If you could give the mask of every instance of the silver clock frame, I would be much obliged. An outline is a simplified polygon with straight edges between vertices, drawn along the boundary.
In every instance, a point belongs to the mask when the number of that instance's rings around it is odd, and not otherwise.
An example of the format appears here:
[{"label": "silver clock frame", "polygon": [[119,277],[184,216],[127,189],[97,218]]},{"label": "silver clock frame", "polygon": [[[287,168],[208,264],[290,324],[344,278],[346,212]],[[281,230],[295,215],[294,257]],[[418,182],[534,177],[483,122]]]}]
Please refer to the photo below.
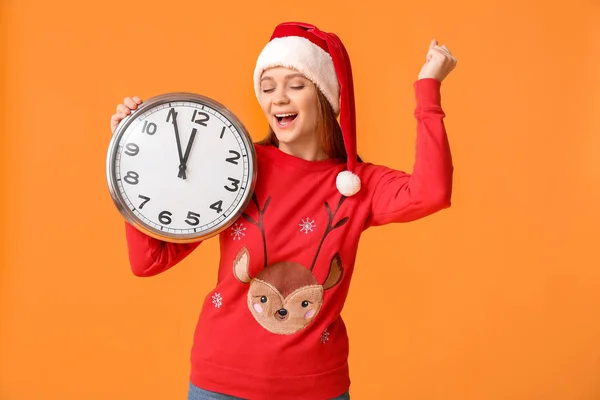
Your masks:
[{"label": "silver clock frame", "polygon": [[[106,161],[107,184],[113,202],[125,220],[142,232],[152,237],[163,241],[175,243],[190,243],[202,241],[217,235],[232,225],[241,215],[253,196],[256,183],[257,171],[256,153],[252,139],[247,129],[237,116],[222,104],[211,98],[198,94],[186,92],[171,92],[152,97],[142,103],[137,109],[121,120],[114,133],[109,144]],[[191,102],[207,106],[217,111],[227,118],[241,134],[242,139],[248,150],[248,164],[250,171],[250,178],[245,197],[231,214],[221,222],[203,233],[178,234],[162,231],[146,224],[137,217],[128,207],[119,192],[116,177],[115,162],[120,140],[137,115],[155,107],[170,102]]]}]

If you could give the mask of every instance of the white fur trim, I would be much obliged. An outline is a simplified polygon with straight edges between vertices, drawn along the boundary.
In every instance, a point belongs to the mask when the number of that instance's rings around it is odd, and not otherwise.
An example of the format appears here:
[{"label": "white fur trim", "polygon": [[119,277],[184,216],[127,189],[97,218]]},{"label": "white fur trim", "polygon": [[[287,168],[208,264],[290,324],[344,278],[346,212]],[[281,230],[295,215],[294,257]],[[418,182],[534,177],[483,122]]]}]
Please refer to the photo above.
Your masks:
[{"label": "white fur trim", "polygon": [[254,83],[256,96],[260,99],[260,81],[263,71],[269,68],[280,66],[295,69],[304,75],[316,85],[325,96],[333,108],[336,115],[339,114],[339,85],[332,58],[327,52],[307,39],[302,37],[291,36],[273,39],[267,44],[258,57],[254,73]]},{"label": "white fur trim", "polygon": [[350,171],[345,170],[341,172],[337,175],[336,181],[336,185],[339,192],[345,196],[348,197],[352,196],[360,191],[361,187],[361,181],[359,177],[355,174]]}]

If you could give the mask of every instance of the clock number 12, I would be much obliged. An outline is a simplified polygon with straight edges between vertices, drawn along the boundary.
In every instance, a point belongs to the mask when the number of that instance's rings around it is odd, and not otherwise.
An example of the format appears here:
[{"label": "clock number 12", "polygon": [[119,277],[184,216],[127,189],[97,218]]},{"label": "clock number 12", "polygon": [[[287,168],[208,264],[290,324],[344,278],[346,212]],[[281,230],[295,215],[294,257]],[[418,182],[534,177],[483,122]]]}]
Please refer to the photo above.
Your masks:
[{"label": "clock number 12", "polygon": [[[196,123],[197,123],[203,126],[207,126],[206,122],[210,120],[209,114],[196,110],[195,109],[191,120]],[[201,116],[201,118],[197,119],[196,118],[197,115]]]}]

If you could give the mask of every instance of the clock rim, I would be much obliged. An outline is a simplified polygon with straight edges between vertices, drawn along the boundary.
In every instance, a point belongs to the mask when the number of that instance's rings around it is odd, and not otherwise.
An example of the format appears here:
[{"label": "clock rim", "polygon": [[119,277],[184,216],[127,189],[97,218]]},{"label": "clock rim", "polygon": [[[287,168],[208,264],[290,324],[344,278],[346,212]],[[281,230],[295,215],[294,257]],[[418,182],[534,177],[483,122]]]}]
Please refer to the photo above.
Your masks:
[{"label": "clock rim", "polygon": [[[143,102],[140,107],[132,111],[129,115],[122,119],[112,135],[108,148],[106,163],[107,184],[113,202],[123,218],[137,229],[151,237],[164,241],[174,243],[192,243],[206,240],[219,234],[228,228],[240,217],[252,198],[256,184],[257,172],[257,160],[255,147],[248,130],[238,117],[223,104],[209,97],[195,93],[187,92],[170,92],[154,96]],[[200,233],[175,234],[161,231],[149,226],[138,218],[127,206],[121,196],[116,183],[116,174],[115,163],[118,144],[122,136],[138,114],[142,113],[161,104],[172,102],[185,102],[185,101],[198,103],[207,105],[220,113],[232,123],[241,134],[242,139],[249,150],[248,159],[248,164],[251,171],[246,193],[240,202],[236,211],[225,218],[223,222],[210,229]]]}]

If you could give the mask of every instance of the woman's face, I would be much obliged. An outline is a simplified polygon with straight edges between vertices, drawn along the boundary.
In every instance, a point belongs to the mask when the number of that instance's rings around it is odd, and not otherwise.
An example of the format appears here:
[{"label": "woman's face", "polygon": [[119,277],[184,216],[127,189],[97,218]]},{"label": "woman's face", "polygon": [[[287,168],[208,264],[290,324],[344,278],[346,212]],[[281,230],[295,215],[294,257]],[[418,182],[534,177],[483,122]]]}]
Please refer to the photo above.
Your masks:
[{"label": "woman's face", "polygon": [[261,89],[259,101],[267,119],[279,142],[279,148],[295,155],[311,153],[319,149],[319,137],[317,131],[318,108],[317,89],[315,85],[296,70],[283,67],[266,69],[261,76]]}]

